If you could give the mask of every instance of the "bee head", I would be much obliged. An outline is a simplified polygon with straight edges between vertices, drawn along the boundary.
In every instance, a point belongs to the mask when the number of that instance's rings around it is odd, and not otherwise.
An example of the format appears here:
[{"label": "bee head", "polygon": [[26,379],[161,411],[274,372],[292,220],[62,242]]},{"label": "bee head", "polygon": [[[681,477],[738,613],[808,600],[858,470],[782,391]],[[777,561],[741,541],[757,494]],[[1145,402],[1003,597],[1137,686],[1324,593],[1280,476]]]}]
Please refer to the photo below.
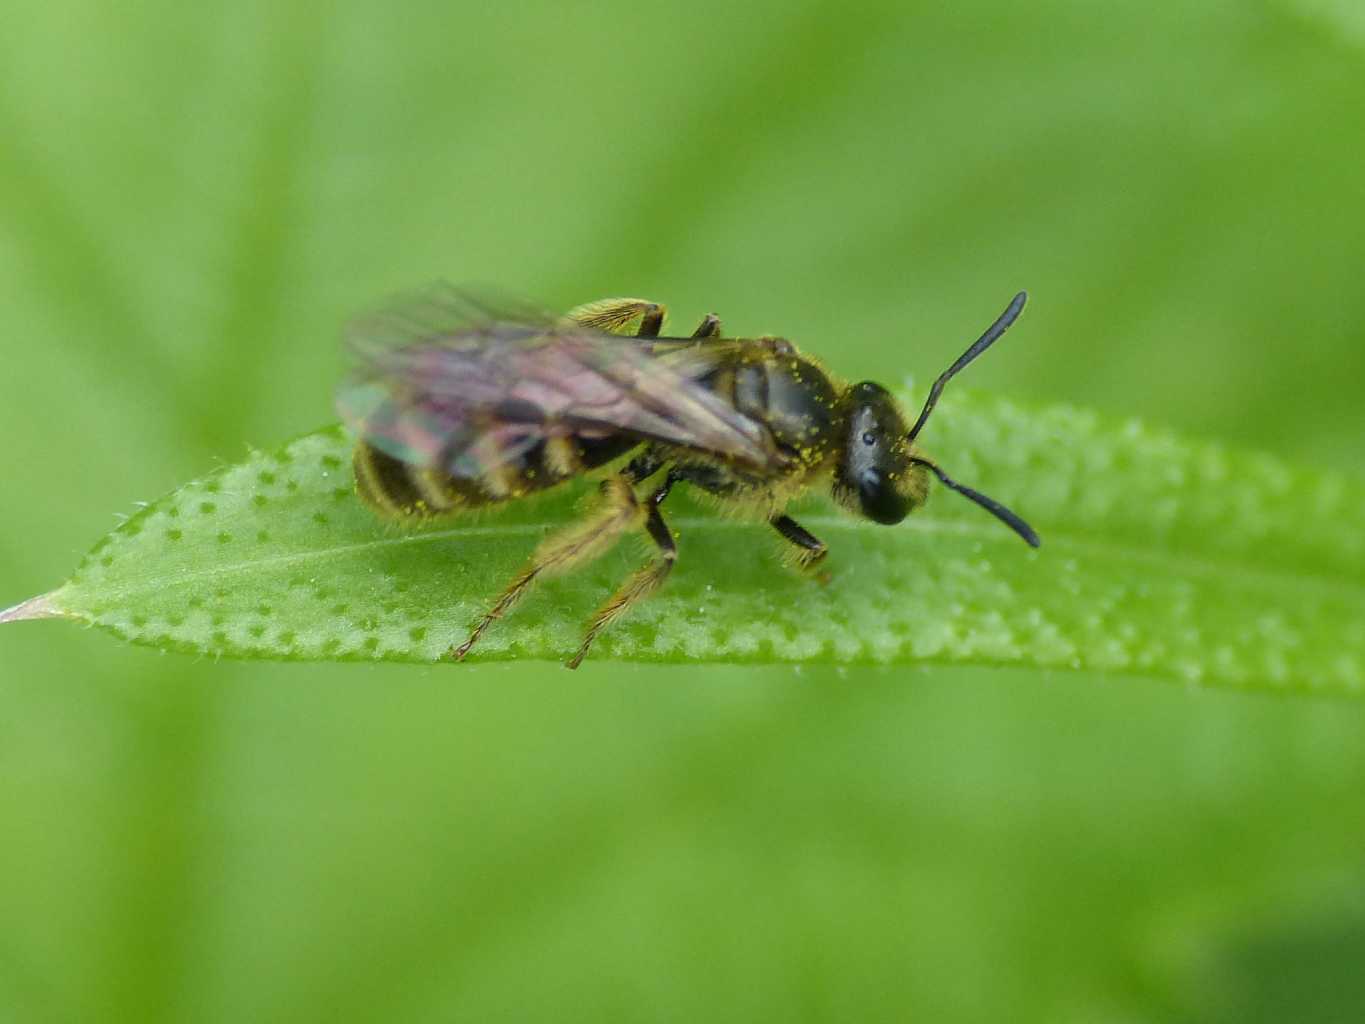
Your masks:
[{"label": "bee head", "polygon": [[924,466],[911,460],[912,449],[903,415],[891,395],[881,386],[872,382],[862,382],[849,388],[844,397],[846,431],[842,455],[835,471],[833,491],[835,498],[847,508],[876,522],[889,525],[898,523],[925,500],[928,488],[927,474]]},{"label": "bee head", "polygon": [[907,431],[905,420],[889,392],[873,382],[863,382],[850,387],[843,398],[846,429],[844,449],[834,476],[833,496],[846,507],[882,524],[896,524],[925,501],[930,472],[945,486],[981,506],[1013,530],[1030,546],[1039,547],[1040,539],[1028,524],[1000,503],[950,478],[934,461],[919,453],[914,441],[927,422],[946,383],[1003,335],[1022,310],[1027,296],[1021,291],[991,327],[935,382],[915,423]]}]

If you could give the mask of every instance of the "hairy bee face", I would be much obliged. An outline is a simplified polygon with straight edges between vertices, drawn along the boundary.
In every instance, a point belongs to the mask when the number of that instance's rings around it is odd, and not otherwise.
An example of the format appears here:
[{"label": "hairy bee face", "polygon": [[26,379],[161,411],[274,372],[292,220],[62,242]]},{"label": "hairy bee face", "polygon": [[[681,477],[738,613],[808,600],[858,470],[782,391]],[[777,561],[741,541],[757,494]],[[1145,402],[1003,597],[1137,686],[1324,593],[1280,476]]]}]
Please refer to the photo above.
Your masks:
[{"label": "hairy bee face", "polygon": [[863,382],[850,387],[844,397],[846,431],[843,453],[835,472],[832,494],[842,505],[878,523],[889,525],[898,523],[926,499],[928,483],[925,467],[911,461],[911,448],[904,419],[892,396],[877,383]]}]

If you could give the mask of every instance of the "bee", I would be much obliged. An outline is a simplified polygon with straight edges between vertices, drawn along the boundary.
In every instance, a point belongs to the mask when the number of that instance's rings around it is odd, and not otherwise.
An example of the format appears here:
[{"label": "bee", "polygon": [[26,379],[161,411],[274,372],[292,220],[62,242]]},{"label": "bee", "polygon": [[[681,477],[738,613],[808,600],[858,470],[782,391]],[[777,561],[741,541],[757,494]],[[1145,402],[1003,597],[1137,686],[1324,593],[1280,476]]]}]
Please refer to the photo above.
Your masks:
[{"label": "bee", "polygon": [[494,305],[440,284],[352,323],[349,336],[359,365],[338,392],[338,411],[358,437],[353,460],[357,495],[383,519],[415,522],[519,500],[590,473],[602,475],[598,503],[584,518],[547,537],[449,656],[462,661],[487,629],[511,610],[536,582],[599,558],[628,532],[644,529],[657,551],[594,612],[568,667],[577,668],[600,633],[664,583],[677,557],[676,541],[663,515],[663,505],[676,485],[687,483],[746,515],[765,521],[793,547],[799,567],[811,571],[827,557],[827,546],[786,513],[788,503],[812,486],[825,486],[839,506],[879,524],[895,525],[926,501],[931,476],[989,512],[1035,548],[1041,542],[1031,527],[1003,505],[952,478],[916,444],[947,383],[1007,332],[1025,306],[1026,293],[1017,294],[1000,317],[935,382],[917,418],[910,427],[889,391],[872,381],[844,384],[783,337],[725,338],[718,317],[709,314],[689,337],[660,337],[666,308],[646,299],[620,298],[588,303],[559,318],[509,304]]}]

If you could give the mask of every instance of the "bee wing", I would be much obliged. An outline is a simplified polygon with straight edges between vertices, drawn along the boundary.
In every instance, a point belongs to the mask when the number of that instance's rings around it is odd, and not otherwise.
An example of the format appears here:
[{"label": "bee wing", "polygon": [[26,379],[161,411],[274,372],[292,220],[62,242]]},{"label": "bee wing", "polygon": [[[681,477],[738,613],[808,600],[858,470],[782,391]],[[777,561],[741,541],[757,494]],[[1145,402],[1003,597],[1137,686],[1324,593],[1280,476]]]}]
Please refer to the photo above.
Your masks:
[{"label": "bee wing", "polygon": [[653,357],[648,347],[525,307],[473,297],[448,286],[438,286],[353,322],[348,336],[360,366],[338,393],[338,411],[350,426],[378,449],[413,465],[440,468],[459,477],[474,477],[515,459],[550,437],[575,435],[592,438],[621,434],[706,451],[763,469],[779,461],[762,425],[744,416],[705,387],[693,367]]}]

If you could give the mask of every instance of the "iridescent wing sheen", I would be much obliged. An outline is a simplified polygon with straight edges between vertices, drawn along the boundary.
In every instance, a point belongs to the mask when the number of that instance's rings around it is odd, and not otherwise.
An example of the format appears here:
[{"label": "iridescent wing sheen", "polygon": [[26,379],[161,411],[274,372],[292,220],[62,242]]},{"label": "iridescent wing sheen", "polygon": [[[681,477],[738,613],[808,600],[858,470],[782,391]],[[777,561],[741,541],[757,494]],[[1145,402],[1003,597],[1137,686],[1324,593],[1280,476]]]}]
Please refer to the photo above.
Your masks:
[{"label": "iridescent wing sheen", "polygon": [[558,436],[602,438],[621,434],[709,452],[762,470],[780,462],[762,425],[739,413],[700,382],[711,360],[654,357],[649,346],[503,301],[494,302],[440,285],[354,321],[347,332],[359,366],[338,392],[338,413],[358,434],[381,451],[410,464],[441,469],[461,478],[473,478],[520,457],[543,441]]}]

